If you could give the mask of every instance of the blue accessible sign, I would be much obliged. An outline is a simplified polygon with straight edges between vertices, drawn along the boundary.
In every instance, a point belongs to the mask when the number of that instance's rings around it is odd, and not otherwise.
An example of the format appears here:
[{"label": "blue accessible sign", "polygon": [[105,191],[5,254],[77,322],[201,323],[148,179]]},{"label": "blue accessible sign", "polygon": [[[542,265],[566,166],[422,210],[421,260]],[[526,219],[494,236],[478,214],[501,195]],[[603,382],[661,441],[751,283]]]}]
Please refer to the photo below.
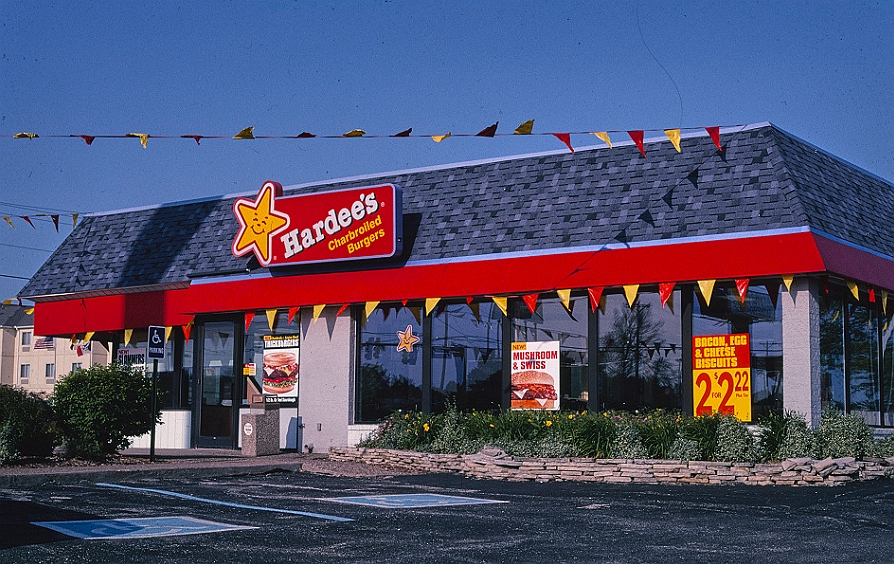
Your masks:
[{"label": "blue accessible sign", "polygon": [[142,538],[187,535],[258,528],[257,527],[225,524],[183,516],[173,516],[171,517],[90,520],[67,521],[33,522],[31,524],[50,529],[72,537],[83,539],[111,539]]},{"label": "blue accessible sign", "polygon": [[166,340],[165,336],[166,330],[164,326],[150,326],[148,330],[148,358],[153,359],[165,359],[165,344]]}]

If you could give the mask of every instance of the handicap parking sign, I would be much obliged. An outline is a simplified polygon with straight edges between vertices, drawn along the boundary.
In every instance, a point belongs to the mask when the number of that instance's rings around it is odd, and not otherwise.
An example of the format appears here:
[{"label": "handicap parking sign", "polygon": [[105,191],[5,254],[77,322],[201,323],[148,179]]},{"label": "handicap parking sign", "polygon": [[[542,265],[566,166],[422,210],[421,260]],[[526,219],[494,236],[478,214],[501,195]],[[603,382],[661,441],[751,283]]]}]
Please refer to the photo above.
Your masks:
[{"label": "handicap parking sign", "polygon": [[170,517],[61,521],[31,522],[31,524],[47,528],[72,537],[83,539],[118,539],[160,537],[197,534],[258,528],[250,526],[223,524],[191,517],[174,516]]},{"label": "handicap parking sign", "polygon": [[166,328],[162,326],[150,326],[148,329],[148,358],[153,359],[165,359]]}]

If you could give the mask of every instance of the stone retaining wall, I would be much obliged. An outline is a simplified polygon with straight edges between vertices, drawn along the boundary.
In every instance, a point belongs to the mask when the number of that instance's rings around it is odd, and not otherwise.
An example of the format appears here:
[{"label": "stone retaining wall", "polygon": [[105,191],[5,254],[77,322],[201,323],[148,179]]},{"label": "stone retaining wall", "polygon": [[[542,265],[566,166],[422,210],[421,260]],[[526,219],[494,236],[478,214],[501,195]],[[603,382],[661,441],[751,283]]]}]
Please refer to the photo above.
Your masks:
[{"label": "stone retaining wall", "polygon": [[858,460],[851,458],[816,460],[805,458],[788,460],[778,463],[741,463],[691,461],[602,459],[582,458],[533,458],[508,456],[498,449],[486,449],[474,455],[435,454],[412,451],[348,447],[344,448],[332,447],[329,454],[329,459],[390,466],[427,472],[442,472],[457,473],[476,478],[503,479],[513,481],[581,481],[611,483],[631,483],[791,485],[841,485],[849,482],[882,479],[894,479],[894,458]]}]

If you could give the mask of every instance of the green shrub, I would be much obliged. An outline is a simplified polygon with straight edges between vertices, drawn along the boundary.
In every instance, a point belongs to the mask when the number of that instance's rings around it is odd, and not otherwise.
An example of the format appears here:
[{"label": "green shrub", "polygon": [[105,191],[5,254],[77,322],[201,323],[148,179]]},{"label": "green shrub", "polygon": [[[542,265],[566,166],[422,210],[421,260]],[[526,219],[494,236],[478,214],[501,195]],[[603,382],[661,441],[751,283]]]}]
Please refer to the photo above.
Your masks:
[{"label": "green shrub", "polygon": [[861,417],[854,415],[844,415],[839,412],[830,410],[823,413],[820,426],[816,432],[819,453],[820,457],[830,457],[834,458],[845,457],[861,458],[865,456],[870,456],[874,453],[875,447],[872,429],[868,425]]},{"label": "green shrub", "polygon": [[674,460],[702,460],[702,451],[697,441],[686,438],[682,435],[678,435],[673,444],[668,454],[668,458]]},{"label": "green shrub", "polygon": [[649,457],[649,451],[643,443],[641,436],[637,427],[629,422],[622,422],[619,426],[616,436],[611,446],[610,453],[611,458],[620,459],[643,459]]},{"label": "green shrub", "polygon": [[716,445],[713,460],[727,462],[748,462],[753,461],[757,458],[754,448],[754,442],[745,424],[733,416],[721,416],[717,425]]},{"label": "green shrub", "polygon": [[47,401],[37,394],[0,384],[0,464],[4,464],[25,456],[47,457],[51,455],[56,442],[56,436],[52,409]]},{"label": "green shrub", "polygon": [[761,429],[758,435],[758,457],[760,461],[779,460],[779,454],[788,421],[789,414],[780,415],[772,411],[768,416],[760,418],[759,422]]},{"label": "green shrub", "polygon": [[875,441],[875,456],[887,458],[888,457],[894,457],[894,435],[889,435],[888,437]]},{"label": "green shrub", "polygon": [[665,411],[660,409],[648,413],[642,416],[634,415],[629,416],[631,423],[637,428],[643,444],[647,450],[648,458],[667,459],[680,429],[681,418],[678,413]]},{"label": "green shrub", "polygon": [[784,427],[781,440],[777,452],[777,460],[783,460],[790,458],[801,458],[806,457],[815,458],[819,458],[816,441],[814,432],[810,429],[803,415],[792,412],[788,412],[784,418]]},{"label": "green shrub", "polygon": [[605,414],[585,414],[575,417],[573,425],[569,425],[569,430],[566,436],[566,441],[573,446],[580,456],[599,458],[607,458],[610,454],[612,444],[618,432],[615,420]]},{"label": "green shrub", "polygon": [[693,443],[697,446],[698,452],[694,452],[692,444],[680,442],[678,449],[686,449],[675,453],[674,459],[703,460],[714,460],[717,438],[718,427],[721,416],[717,414],[694,417],[684,418],[681,423],[679,434],[682,438]]},{"label": "green shrub", "polygon": [[129,446],[131,437],[139,436],[151,430],[153,419],[160,419],[160,411],[152,412],[152,388],[151,379],[145,377],[142,372],[127,366],[113,364],[109,366],[98,365],[73,372],[57,383],[54,398],[54,403],[60,435],[70,455],[90,459],[103,459],[121,449]]}]

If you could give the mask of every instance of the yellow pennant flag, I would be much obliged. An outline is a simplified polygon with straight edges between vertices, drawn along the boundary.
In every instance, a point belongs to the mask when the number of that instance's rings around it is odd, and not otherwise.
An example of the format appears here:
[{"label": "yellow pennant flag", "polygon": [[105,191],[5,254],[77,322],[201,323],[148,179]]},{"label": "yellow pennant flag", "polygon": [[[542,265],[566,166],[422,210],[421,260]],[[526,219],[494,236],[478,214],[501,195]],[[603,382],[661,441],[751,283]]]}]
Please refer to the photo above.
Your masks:
[{"label": "yellow pennant flag", "polygon": [[277,313],[277,309],[266,309],[265,311],[268,322],[269,331],[273,331],[276,317]]},{"label": "yellow pennant flag", "polygon": [[526,121],[518,126],[514,131],[514,135],[530,135],[532,132],[534,121],[533,119]]},{"label": "yellow pennant flag", "polygon": [[702,295],[705,301],[706,305],[710,306],[711,297],[712,297],[713,290],[716,280],[713,279],[709,280],[702,280],[698,281],[698,285]]},{"label": "yellow pennant flag", "polygon": [[624,285],[623,288],[629,307],[632,308],[638,294],[639,284],[634,284],[632,285]]},{"label": "yellow pennant flag", "polygon": [[147,147],[148,138],[151,136],[149,134],[141,133],[128,133],[125,137],[135,137],[140,139],[141,144],[143,148]]},{"label": "yellow pennant flag", "polygon": [[132,339],[133,329],[125,329],[124,332],[124,343],[125,347],[129,346],[131,339]]},{"label": "yellow pennant flag", "polygon": [[558,297],[566,310],[570,311],[571,306],[570,305],[571,289],[564,289],[562,290],[557,290]]},{"label": "yellow pennant flag", "polygon": [[73,228],[76,227],[79,215],[78,213],[73,213],[72,216],[73,225],[72,226]]},{"label": "yellow pennant flag", "polygon": [[611,148],[613,147],[611,140],[607,132],[601,131],[603,132],[593,132],[593,135],[597,136],[598,138],[604,142]]},{"label": "yellow pennant flag", "polygon": [[493,302],[497,305],[504,315],[504,316],[508,314],[508,299],[505,297],[494,296],[492,298]]},{"label": "yellow pennant flag", "polygon": [[677,152],[681,152],[680,142],[681,138],[680,129],[668,129],[663,131],[669,139],[673,145]]},{"label": "yellow pennant flag", "polygon": [[[326,306],[326,304],[319,304],[313,306],[313,315],[312,319],[314,323],[319,317]],[[367,315],[367,319],[368,318],[370,311],[368,308]],[[367,304],[367,309],[368,307],[369,304]],[[374,302],[377,303],[379,302]]]},{"label": "yellow pennant flag", "polygon": [[15,229],[15,225],[13,223],[10,217],[4,216],[3,215],[3,219],[14,229]]},{"label": "yellow pennant flag", "polygon": [[243,129],[232,138],[234,139],[255,139],[253,132],[253,126],[251,126]]},{"label": "yellow pennant flag", "polygon": [[[165,342],[169,341],[173,330],[173,326],[165,326]],[[92,332],[85,335],[85,341],[89,341],[91,337],[92,339],[93,334]]]},{"label": "yellow pennant flag", "polygon": [[354,129],[348,132],[347,132],[342,135],[344,137],[361,137],[367,133],[364,130],[360,129]]},{"label": "yellow pennant flag", "polygon": [[847,280],[846,284],[851,292],[855,299],[855,300],[859,301],[859,289],[856,281]]},{"label": "yellow pennant flag", "polygon": [[14,135],[13,138],[16,139],[26,138],[30,139],[39,138],[38,134],[30,132],[21,132]]},{"label": "yellow pennant flag", "polygon": [[791,292],[791,287],[793,282],[794,276],[795,275],[783,275],[781,278],[788,292]]},{"label": "yellow pennant flag", "polygon": [[369,301],[371,302],[366,302],[365,306],[365,310],[366,320],[369,317],[379,304],[379,301]]},{"label": "yellow pennant flag", "polygon": [[30,308],[26,308],[25,311],[26,315],[32,315],[34,311],[34,308],[32,307],[28,307]]},{"label": "yellow pennant flag", "polygon": [[425,298],[425,314],[430,315],[432,310],[436,307],[441,298],[438,297],[434,298]]},{"label": "yellow pennant flag", "polygon": [[888,298],[888,292],[882,289],[881,294],[881,298],[882,310],[884,315],[887,315],[886,306]]},{"label": "yellow pennant flag", "polygon": [[87,332],[84,337],[83,341],[86,343],[90,342],[95,333],[95,332],[90,331],[92,332]]},{"label": "yellow pennant flag", "polygon": [[435,142],[439,143],[447,138],[451,137],[451,133],[449,131],[447,134],[443,135],[432,136],[432,138]]}]

